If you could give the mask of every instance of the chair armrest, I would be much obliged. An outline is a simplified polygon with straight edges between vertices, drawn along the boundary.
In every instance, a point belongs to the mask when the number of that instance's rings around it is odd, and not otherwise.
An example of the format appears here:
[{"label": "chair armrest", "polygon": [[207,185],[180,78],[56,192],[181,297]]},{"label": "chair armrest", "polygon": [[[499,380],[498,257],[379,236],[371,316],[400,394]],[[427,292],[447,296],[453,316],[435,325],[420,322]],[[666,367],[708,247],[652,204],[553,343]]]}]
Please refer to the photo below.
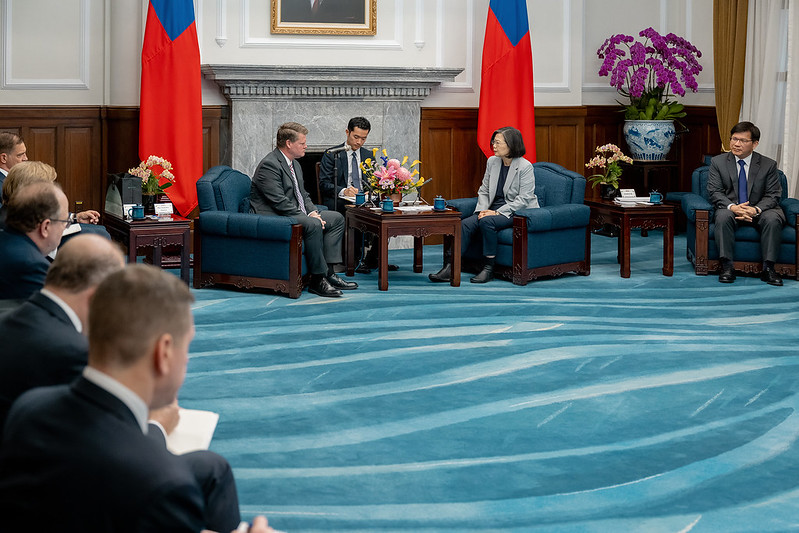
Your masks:
[{"label": "chair armrest", "polygon": [[476,196],[472,198],[464,198],[447,200],[447,205],[456,209],[461,212],[461,219],[466,218],[474,214],[478,199]]},{"label": "chair armrest", "polygon": [[553,230],[580,227],[585,227],[589,224],[590,216],[590,208],[583,204],[562,204],[560,205],[548,206],[536,208],[528,208],[517,211],[514,215],[526,219],[527,223],[528,232],[541,232]]},{"label": "chair armrest", "polygon": [[780,204],[785,214],[788,225],[795,226],[797,222],[797,214],[799,214],[799,199],[793,198],[787,198],[782,200]]},{"label": "chair armrest", "polygon": [[293,217],[275,216],[219,211],[210,211],[199,214],[200,233],[234,237],[282,241],[289,241],[291,237],[291,227],[297,222]]},{"label": "chair armrest", "polygon": [[714,210],[712,205],[700,195],[694,193],[690,193],[683,196],[681,208],[686,215],[687,219],[692,222],[696,222],[696,210],[702,210],[710,212],[709,219],[712,219]]}]

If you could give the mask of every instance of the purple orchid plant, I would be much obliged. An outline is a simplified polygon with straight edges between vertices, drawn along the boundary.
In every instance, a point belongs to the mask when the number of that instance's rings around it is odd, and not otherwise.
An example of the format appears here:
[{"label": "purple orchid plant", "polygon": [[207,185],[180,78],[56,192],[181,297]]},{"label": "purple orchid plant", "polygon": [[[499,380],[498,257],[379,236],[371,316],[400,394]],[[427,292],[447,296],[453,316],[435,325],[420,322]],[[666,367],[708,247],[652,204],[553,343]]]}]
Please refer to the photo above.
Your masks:
[{"label": "purple orchid plant", "polygon": [[597,51],[598,58],[603,60],[598,76],[610,76],[610,85],[616,88],[619,94],[630,101],[629,105],[619,102],[625,109],[625,118],[629,120],[672,120],[686,116],[684,105],[669,99],[675,95],[684,96],[687,88],[694,92],[698,90],[696,76],[703,70],[698,60],[703,54],[687,40],[672,33],[663,36],[650,27],[639,32],[639,36],[645,38],[642,42],[629,35],[617,34],[607,39]]}]

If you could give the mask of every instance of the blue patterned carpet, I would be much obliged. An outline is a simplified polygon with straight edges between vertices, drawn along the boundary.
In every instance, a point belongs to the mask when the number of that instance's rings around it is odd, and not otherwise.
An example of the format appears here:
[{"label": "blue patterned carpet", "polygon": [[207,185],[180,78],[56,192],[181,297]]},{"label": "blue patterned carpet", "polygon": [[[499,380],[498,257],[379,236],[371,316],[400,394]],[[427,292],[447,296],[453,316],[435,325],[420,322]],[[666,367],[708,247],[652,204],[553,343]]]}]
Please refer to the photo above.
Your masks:
[{"label": "blue patterned carpet", "polygon": [[303,294],[300,299],[218,290],[195,290],[197,333],[181,402],[186,407],[215,410],[222,415],[211,448],[227,457],[235,469],[244,517],[265,513],[274,527],[289,531],[431,531],[674,532],[799,530],[799,381],[794,373],[799,369],[799,283],[789,279],[782,288],[768,286],[756,278],[740,277],[734,285],[720,285],[715,276],[696,277],[685,257],[685,237],[676,237],[674,277],[661,276],[662,236],[653,231],[648,238],[633,235],[631,279],[619,278],[615,239],[593,236],[592,275],[536,281],[520,288],[502,280],[475,287],[465,275],[461,288],[428,283],[426,274],[440,267],[441,247],[425,247],[425,275],[412,273],[410,250],[391,251],[390,259],[402,269],[389,275],[389,292],[377,291],[377,274],[355,276],[362,287],[338,300]]}]

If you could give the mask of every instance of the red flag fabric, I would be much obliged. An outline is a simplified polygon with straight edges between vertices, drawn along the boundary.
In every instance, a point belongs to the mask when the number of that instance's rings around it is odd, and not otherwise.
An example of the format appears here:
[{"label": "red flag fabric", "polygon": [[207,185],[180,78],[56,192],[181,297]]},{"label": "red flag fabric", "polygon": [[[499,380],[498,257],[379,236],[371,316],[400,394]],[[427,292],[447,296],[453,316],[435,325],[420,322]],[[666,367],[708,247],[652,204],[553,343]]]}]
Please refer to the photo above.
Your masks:
[{"label": "red flag fabric", "polygon": [[536,162],[534,112],[534,95],[532,53],[526,4],[525,0],[491,0],[489,6],[482,59],[482,71],[477,136],[479,146],[487,157],[493,155],[490,139],[493,132],[500,127],[511,126],[519,129],[522,134],[526,149],[525,158],[532,162]]},{"label": "red flag fabric", "polygon": [[144,161],[151,155],[163,157],[172,163],[176,183],[165,191],[179,213],[186,216],[197,206],[196,183],[203,173],[202,113],[200,58],[193,2],[189,0],[150,0],[142,51],[142,68],[140,97],[139,156]]}]

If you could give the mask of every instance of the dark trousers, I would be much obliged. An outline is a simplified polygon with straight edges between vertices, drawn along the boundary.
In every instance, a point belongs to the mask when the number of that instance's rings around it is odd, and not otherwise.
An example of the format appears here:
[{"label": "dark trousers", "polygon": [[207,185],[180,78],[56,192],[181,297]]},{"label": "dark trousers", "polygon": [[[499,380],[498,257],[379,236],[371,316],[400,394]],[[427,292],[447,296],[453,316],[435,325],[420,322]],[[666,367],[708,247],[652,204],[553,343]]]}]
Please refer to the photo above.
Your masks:
[{"label": "dark trousers", "polygon": [[765,210],[751,223],[736,220],[733,212],[728,209],[717,209],[715,213],[715,238],[718,248],[720,258],[734,260],[735,230],[742,224],[752,225],[760,234],[762,255],[764,261],[776,262],[779,254],[779,248],[781,240],[781,232],[785,222],[785,218],[781,208]]},{"label": "dark trousers", "polygon": [[478,220],[478,212],[461,221],[461,253],[464,254],[468,248],[477,231],[482,235],[482,255],[487,257],[496,256],[498,239],[498,232],[504,229],[512,227],[513,223],[513,217],[506,217],[502,215],[485,216]]},{"label": "dark trousers", "polygon": [[240,515],[238,498],[236,486],[231,467],[223,457],[210,451],[201,450],[184,454],[179,457],[187,463],[201,488],[205,502],[205,514],[206,526],[214,531],[226,532],[234,529],[240,524]]},{"label": "dark trousers", "polygon": [[308,268],[311,274],[327,274],[329,264],[342,263],[342,243],[344,231],[344,218],[339,212],[328,210],[318,212],[326,224],[323,230],[320,220],[304,215],[292,215],[303,228],[303,247]]}]

